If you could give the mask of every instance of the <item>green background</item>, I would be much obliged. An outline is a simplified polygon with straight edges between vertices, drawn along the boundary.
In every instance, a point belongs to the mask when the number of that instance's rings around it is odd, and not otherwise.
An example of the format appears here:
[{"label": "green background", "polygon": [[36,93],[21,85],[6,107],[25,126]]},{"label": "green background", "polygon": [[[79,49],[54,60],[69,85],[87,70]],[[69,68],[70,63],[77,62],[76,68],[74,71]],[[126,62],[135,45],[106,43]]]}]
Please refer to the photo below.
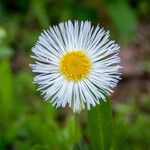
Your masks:
[{"label": "green background", "polygon": [[124,69],[123,70],[122,78],[111,99],[113,111],[113,139],[112,150],[139,150],[150,149],[150,136],[149,132],[150,124],[150,46],[150,2],[147,0],[56,0],[0,0],[0,150],[84,150],[88,150],[90,141],[87,126],[86,116],[84,111],[79,114],[73,115],[72,111],[68,108],[62,109],[53,108],[48,101],[45,102],[39,92],[36,91],[37,87],[32,82],[34,76],[29,67],[33,60],[30,58],[31,50],[43,29],[48,29],[49,26],[58,24],[60,22],[69,20],[90,20],[94,26],[99,23],[101,27],[105,27],[106,30],[110,30],[111,38],[116,40],[121,47],[121,56]]}]

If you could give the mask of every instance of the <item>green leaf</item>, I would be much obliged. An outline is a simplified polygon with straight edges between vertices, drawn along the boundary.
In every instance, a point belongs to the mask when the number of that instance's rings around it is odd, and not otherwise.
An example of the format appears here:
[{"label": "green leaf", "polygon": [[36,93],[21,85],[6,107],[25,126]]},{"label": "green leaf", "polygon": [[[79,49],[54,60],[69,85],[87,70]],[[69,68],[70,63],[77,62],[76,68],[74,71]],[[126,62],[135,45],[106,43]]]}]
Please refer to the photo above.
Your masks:
[{"label": "green leaf", "polygon": [[112,141],[112,113],[109,98],[107,98],[107,102],[104,102],[102,99],[100,105],[98,105],[94,107],[89,111],[87,112],[88,118],[88,122],[89,130],[91,145],[91,150],[110,150]]},{"label": "green leaf", "polygon": [[108,12],[112,20],[112,23],[113,25],[121,36],[125,39],[127,40],[132,38],[134,34],[136,25],[136,17],[133,11],[130,7],[127,1],[123,0],[116,0],[114,1],[108,2]]},{"label": "green leaf", "polygon": [[9,64],[8,60],[4,60],[0,61],[0,84],[1,82],[0,91],[0,98],[1,102],[0,100],[1,109],[3,110],[0,110],[4,113],[9,113],[11,110],[13,103],[12,99],[13,99],[12,91],[13,93],[12,86],[12,75]]}]

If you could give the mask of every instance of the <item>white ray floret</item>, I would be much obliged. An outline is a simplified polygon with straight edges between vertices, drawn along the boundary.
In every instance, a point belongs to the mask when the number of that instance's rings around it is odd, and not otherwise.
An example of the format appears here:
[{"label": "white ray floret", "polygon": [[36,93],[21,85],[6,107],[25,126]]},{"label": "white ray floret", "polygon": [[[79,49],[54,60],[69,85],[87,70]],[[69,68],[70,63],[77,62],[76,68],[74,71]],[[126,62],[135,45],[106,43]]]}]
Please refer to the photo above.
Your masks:
[{"label": "white ray floret", "polygon": [[80,22],[76,21],[72,22],[68,21],[52,27],[40,34],[38,41],[32,49],[32,52],[35,54],[32,56],[35,60],[35,63],[30,65],[33,72],[37,74],[34,79],[34,82],[38,84],[39,86],[38,90],[40,90],[45,99],[50,99],[51,103],[57,107],[64,107],[67,105],[72,108],[74,112],[78,111],[80,109],[90,109],[91,106],[94,106],[100,103],[100,100],[105,100],[106,96],[111,94],[112,90],[117,84],[120,77],[120,73],[121,65],[120,67],[119,46],[115,42],[109,39],[109,32],[107,32],[102,28],[98,24],[97,27],[93,27],[89,21],[82,21]]}]

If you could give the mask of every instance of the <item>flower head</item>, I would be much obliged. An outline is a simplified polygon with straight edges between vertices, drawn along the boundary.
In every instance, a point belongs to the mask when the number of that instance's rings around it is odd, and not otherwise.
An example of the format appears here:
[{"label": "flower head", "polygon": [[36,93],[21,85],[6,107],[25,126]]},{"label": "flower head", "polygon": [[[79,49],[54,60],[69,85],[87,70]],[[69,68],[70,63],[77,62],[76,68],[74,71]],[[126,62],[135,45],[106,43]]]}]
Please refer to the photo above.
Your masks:
[{"label": "flower head", "polygon": [[51,103],[57,107],[65,107],[68,103],[70,108],[71,106],[74,112],[85,108],[90,109],[91,105],[94,106],[97,104],[99,104],[101,99],[105,101],[105,96],[110,94],[120,78],[120,58],[118,55],[119,50],[119,46],[113,41],[109,40],[109,32],[104,31],[104,29],[99,27],[99,24],[97,27],[93,27],[89,21],[80,21],[82,22],[75,21],[73,23],[70,21],[61,23],[57,26],[50,27],[50,28],[42,33],[41,34],[36,44],[32,49],[34,56],[31,56],[36,60],[35,64],[31,64],[32,71],[37,73],[33,81],[39,85],[38,91],[39,89],[46,100],[50,98]]}]

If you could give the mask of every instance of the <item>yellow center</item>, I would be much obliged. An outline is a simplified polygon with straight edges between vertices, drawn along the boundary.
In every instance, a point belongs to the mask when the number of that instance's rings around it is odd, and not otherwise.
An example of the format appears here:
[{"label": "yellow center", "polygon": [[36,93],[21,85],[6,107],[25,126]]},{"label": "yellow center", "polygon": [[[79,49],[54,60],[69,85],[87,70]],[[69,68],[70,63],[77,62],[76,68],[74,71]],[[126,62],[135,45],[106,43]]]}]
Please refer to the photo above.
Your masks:
[{"label": "yellow center", "polygon": [[91,65],[91,63],[89,59],[86,54],[79,50],[80,51],[72,51],[68,52],[64,55],[62,57],[60,61],[60,71],[67,79],[72,80],[79,80],[85,78],[86,76],[89,72]]}]

